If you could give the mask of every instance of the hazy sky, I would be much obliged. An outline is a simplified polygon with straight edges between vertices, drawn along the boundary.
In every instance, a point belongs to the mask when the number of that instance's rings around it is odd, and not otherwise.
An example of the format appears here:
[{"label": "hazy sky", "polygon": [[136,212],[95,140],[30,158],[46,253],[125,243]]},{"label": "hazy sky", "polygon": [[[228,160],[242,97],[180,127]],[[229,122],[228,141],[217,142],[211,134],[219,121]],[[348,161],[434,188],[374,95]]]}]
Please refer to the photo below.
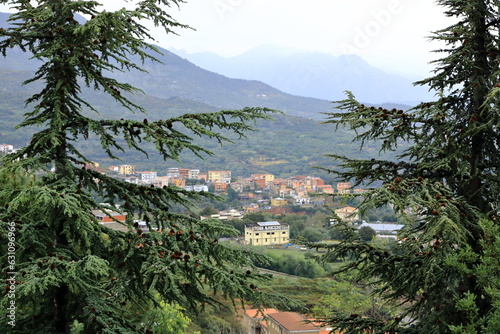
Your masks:
[{"label": "hazy sky", "polygon": [[[434,43],[430,43],[427,37],[433,31],[447,26],[450,22],[442,15],[442,10],[432,0],[242,0],[191,0],[177,8],[172,8],[172,16],[182,23],[189,25],[197,30],[178,30],[179,36],[158,34],[156,43],[165,48],[171,47],[191,52],[210,51],[226,56],[236,55],[256,46],[264,44],[274,44],[292,47],[299,49],[329,53],[335,55],[350,53],[359,55],[373,65],[390,72],[401,73],[416,79],[426,76],[430,67],[427,63],[438,56],[429,52],[439,47]],[[122,0],[104,0],[105,6],[110,9],[121,7],[126,3]]]}]

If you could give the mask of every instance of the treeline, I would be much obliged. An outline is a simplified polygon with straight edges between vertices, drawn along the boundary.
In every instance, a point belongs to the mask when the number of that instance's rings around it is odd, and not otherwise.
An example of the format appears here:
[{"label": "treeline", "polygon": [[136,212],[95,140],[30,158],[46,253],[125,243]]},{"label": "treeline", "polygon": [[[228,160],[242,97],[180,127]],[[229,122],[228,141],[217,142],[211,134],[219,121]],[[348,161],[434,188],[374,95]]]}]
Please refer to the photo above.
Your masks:
[{"label": "treeline", "polygon": [[307,252],[302,259],[292,255],[283,255],[267,254],[270,260],[266,262],[260,261],[253,262],[257,267],[271,270],[291,275],[307,278],[316,278],[325,276],[332,268],[330,263],[327,268],[320,265],[312,252]]}]

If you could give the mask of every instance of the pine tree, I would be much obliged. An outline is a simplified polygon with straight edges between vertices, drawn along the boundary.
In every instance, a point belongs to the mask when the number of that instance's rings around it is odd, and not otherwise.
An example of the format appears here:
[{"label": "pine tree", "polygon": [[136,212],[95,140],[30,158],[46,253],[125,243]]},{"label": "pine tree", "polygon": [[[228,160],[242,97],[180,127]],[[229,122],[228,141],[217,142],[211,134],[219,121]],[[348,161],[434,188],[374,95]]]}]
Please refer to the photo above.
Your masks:
[{"label": "pine tree", "polygon": [[[499,127],[500,87],[499,67],[500,57],[500,1],[473,0],[469,1],[436,1],[456,23],[434,33],[433,39],[441,41],[447,46],[437,52],[444,55],[434,62],[436,68],[431,77],[416,83],[437,92],[435,101],[422,103],[408,110],[386,109],[366,106],[358,102],[350,91],[345,100],[339,102],[339,112],[329,112],[325,122],[347,127],[354,131],[361,147],[368,141],[380,142],[380,152],[395,151],[397,158],[392,161],[375,156],[370,160],[355,160],[336,154],[330,155],[337,163],[336,168],[323,168],[336,174],[339,180],[370,188],[359,207],[361,215],[373,208],[391,205],[405,224],[398,243],[389,249],[366,243],[347,225],[339,225],[349,237],[338,246],[330,247],[326,260],[345,258],[351,260],[342,270],[357,272],[357,278],[373,287],[375,292],[390,300],[399,302],[405,311],[399,316],[384,322],[359,315],[339,315],[329,321],[346,333],[447,333],[500,333],[498,274],[498,260],[493,254],[498,254],[499,191],[500,141]],[[373,186],[374,182],[382,185],[378,187]]]},{"label": "pine tree", "polygon": [[[105,92],[126,108],[137,113],[146,112],[129,98],[140,92],[131,85],[113,79],[112,73],[118,71],[141,70],[141,64],[132,62],[131,57],[155,61],[156,47],[144,42],[152,37],[143,22],[150,21],[170,34],[174,28],[187,28],[168,15],[169,8],[180,6],[182,0],[136,1],[133,9],[121,9],[113,12],[102,10],[98,1],[49,0],[33,2],[4,0],[0,3],[11,5],[17,12],[10,17],[11,26],[0,28],[0,49],[4,57],[13,46],[21,48],[43,62],[34,77],[24,83],[42,82],[44,87],[26,101],[27,112],[19,130],[31,125],[39,128],[27,146],[5,158],[1,169],[0,202],[0,260],[3,276],[7,281],[0,308],[12,317],[0,317],[0,331],[16,333],[137,333],[166,332],[177,320],[168,318],[176,311],[164,310],[168,303],[172,309],[196,308],[204,304],[218,304],[214,294],[235,300],[261,302],[263,297],[256,284],[268,278],[252,269],[253,252],[218,243],[217,236],[236,234],[235,230],[220,223],[170,211],[173,204],[189,207],[191,201],[204,197],[215,198],[208,193],[192,193],[176,187],[153,187],[126,183],[82,166],[91,163],[75,146],[76,141],[96,136],[107,155],[115,160],[118,152],[131,149],[144,153],[143,143],[152,143],[165,159],[178,159],[182,151],[190,151],[201,157],[211,153],[191,141],[197,136],[212,138],[221,143],[231,141],[223,134],[229,132],[243,137],[253,128],[249,123],[259,119],[269,119],[270,109],[260,108],[183,115],[162,120],[101,119],[85,116],[96,109],[81,97],[82,90],[88,87]],[[94,208],[109,212],[109,206],[126,214],[125,232],[110,229],[101,224],[91,213]],[[145,221],[150,232],[142,231],[135,220]],[[83,23],[76,20],[76,14],[88,17]],[[94,198],[105,198],[102,204]]]}]

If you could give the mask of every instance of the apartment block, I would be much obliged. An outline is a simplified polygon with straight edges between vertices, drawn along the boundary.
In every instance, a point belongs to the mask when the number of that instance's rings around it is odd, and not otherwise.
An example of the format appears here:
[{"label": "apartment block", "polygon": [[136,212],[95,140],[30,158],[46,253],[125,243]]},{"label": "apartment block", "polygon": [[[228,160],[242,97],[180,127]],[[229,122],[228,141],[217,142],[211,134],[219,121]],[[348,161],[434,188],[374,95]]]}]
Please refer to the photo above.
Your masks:
[{"label": "apartment block", "polygon": [[226,193],[228,185],[228,183],[224,182],[214,181],[216,182],[213,182],[214,187],[214,191],[217,193]]},{"label": "apartment block", "polygon": [[131,165],[122,165],[118,166],[118,172],[123,175],[130,175],[135,174],[135,166]]},{"label": "apartment block", "polygon": [[200,174],[200,170],[198,169],[189,169],[187,178],[192,179],[198,179],[198,177]]},{"label": "apartment block", "polygon": [[141,183],[148,184],[153,184],[154,181],[157,177],[157,172],[151,171],[143,171],[141,172],[137,172],[135,173],[138,177]]},{"label": "apartment block", "polygon": [[171,167],[173,168],[168,168],[167,171],[167,176],[170,177],[179,177],[180,175],[180,173],[179,168],[175,167]]},{"label": "apartment block", "polygon": [[276,221],[271,221],[269,222],[257,222],[259,223],[245,225],[245,243],[251,245],[266,245],[281,244],[285,244],[289,242],[289,228],[288,224],[284,223],[280,223]]},{"label": "apartment block", "polygon": [[222,182],[229,184],[231,181],[231,171],[208,171],[208,176],[207,174],[208,179],[207,182],[209,183]]}]

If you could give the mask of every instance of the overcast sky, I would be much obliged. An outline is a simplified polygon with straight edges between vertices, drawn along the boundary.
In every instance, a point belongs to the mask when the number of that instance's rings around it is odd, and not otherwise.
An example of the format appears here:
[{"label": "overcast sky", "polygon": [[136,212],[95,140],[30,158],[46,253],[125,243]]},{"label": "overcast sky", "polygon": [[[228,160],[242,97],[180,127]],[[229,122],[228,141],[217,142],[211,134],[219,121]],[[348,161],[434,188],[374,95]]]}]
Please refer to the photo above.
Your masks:
[{"label": "overcast sky", "polygon": [[[182,23],[189,25],[197,30],[178,30],[179,36],[157,34],[157,44],[166,48],[172,47],[190,52],[210,51],[226,56],[236,55],[261,44],[275,44],[299,49],[329,53],[334,55],[347,54],[358,54],[373,65],[393,73],[400,73],[415,79],[422,79],[431,68],[427,63],[438,56],[429,52],[440,46],[429,41],[428,37],[431,31],[443,28],[450,24],[433,0],[245,0],[191,0],[172,10],[172,16]],[[125,2],[121,0],[103,0],[109,10],[123,6]]]}]

